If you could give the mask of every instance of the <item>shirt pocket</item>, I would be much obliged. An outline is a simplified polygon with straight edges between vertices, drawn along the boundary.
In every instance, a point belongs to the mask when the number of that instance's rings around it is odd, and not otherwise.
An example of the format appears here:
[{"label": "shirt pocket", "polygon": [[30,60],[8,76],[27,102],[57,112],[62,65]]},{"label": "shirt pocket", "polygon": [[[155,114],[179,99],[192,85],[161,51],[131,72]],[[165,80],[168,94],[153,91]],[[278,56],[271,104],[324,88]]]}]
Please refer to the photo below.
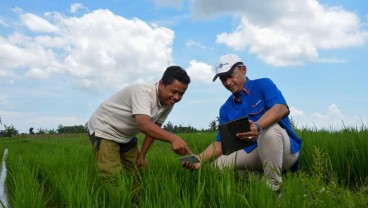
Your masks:
[{"label": "shirt pocket", "polygon": [[256,115],[260,114],[264,111],[265,107],[265,104],[263,100],[261,99],[260,99],[253,103],[250,103],[249,110],[250,108],[249,115]]}]

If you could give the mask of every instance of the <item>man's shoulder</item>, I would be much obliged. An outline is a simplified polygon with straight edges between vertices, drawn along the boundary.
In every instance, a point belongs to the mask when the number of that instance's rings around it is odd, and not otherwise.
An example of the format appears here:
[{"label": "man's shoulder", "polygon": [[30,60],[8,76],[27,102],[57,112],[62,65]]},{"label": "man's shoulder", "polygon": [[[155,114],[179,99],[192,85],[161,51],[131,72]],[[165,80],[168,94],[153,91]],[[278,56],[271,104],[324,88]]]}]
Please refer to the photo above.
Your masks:
[{"label": "man's shoulder", "polygon": [[128,88],[133,88],[142,89],[155,88],[155,84],[153,83],[134,83],[136,84],[132,84],[127,87]]},{"label": "man's shoulder", "polygon": [[221,108],[226,108],[226,106],[230,105],[233,101],[233,97],[235,97],[231,94],[221,106]]},{"label": "man's shoulder", "polygon": [[272,88],[276,85],[275,84],[270,78],[261,78],[252,80],[251,79],[250,88],[256,89],[254,88],[259,89],[265,89]]},{"label": "man's shoulder", "polygon": [[150,92],[154,92],[156,91],[156,87],[155,84],[145,83],[136,83],[138,84],[133,84],[125,88],[126,89],[129,91],[138,92],[136,91]]},{"label": "man's shoulder", "polygon": [[132,84],[125,87],[120,90],[113,95],[110,99],[121,99],[122,97],[125,99],[129,99],[133,97],[147,97],[145,96],[151,97],[155,95],[156,89],[154,84],[150,84],[139,83],[135,84]]},{"label": "man's shoulder", "polygon": [[269,78],[260,78],[252,80],[251,80],[253,84],[258,84],[267,83],[271,83],[269,82],[273,83],[273,81]]}]

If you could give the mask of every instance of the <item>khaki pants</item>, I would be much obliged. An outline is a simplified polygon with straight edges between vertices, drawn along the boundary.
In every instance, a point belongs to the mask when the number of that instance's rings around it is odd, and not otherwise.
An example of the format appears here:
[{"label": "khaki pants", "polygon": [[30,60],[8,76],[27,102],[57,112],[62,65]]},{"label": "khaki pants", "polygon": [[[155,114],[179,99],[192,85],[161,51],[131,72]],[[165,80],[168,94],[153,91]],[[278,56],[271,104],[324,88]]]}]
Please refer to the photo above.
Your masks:
[{"label": "khaki pants", "polygon": [[214,162],[220,169],[225,167],[236,168],[240,170],[255,171],[264,172],[268,186],[274,190],[278,190],[282,181],[281,172],[289,169],[298,161],[299,152],[294,154],[291,153],[290,140],[286,130],[282,128],[279,124],[274,124],[274,125],[264,130],[262,134],[258,136],[257,144],[257,148],[248,153],[243,150],[237,151],[229,155],[222,155]]},{"label": "khaki pants", "polygon": [[122,173],[123,169],[130,174],[135,172],[135,161],[137,157],[138,151],[137,138],[133,137],[130,142],[125,144],[97,137],[95,137],[94,134],[89,135],[93,146],[93,153],[94,153],[100,177],[107,178],[111,176],[118,176]]}]

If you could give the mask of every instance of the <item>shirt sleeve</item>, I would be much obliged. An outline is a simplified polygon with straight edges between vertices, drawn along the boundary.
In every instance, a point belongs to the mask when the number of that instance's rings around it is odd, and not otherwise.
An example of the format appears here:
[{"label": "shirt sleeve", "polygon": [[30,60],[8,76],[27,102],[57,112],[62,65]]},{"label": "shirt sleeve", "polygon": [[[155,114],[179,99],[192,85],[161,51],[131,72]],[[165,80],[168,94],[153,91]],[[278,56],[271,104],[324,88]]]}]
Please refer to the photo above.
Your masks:
[{"label": "shirt sleeve", "polygon": [[286,99],[285,101],[284,97],[281,92],[273,82],[269,79],[264,79],[263,83],[262,84],[261,92],[264,98],[267,109],[268,109],[277,104],[283,104],[287,106]]},{"label": "shirt sleeve", "polygon": [[132,116],[139,114],[147,115],[147,116],[151,117],[151,107],[153,103],[153,99],[151,98],[150,94],[147,90],[143,89],[136,89],[138,90],[134,90],[131,92],[132,100],[131,98],[132,106]]}]

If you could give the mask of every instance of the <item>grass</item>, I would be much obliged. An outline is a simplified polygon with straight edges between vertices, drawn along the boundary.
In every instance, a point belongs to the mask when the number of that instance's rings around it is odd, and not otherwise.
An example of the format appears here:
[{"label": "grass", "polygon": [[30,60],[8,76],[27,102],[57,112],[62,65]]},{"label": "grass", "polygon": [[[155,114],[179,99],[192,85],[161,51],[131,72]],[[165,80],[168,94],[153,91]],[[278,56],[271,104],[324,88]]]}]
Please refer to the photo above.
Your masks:
[{"label": "grass", "polygon": [[[137,185],[133,178],[122,174],[117,185],[105,184],[98,176],[90,144],[87,135],[75,135],[31,137],[10,138],[0,139],[0,149],[2,153],[6,147],[9,151],[7,162],[8,173],[7,182],[9,201],[11,207],[160,207],[368,207],[368,133],[366,129],[360,130],[346,129],[338,132],[301,130],[297,131],[303,140],[303,148],[301,154],[301,171],[293,174],[288,173],[283,176],[282,199],[278,199],[276,194],[268,189],[263,178],[252,174],[245,176],[233,170],[228,169],[221,171],[214,169],[210,163],[204,163],[199,171],[189,171],[181,167],[176,155],[172,152],[169,143],[155,142],[148,154],[149,168],[143,172],[134,195],[136,200],[132,201],[132,189]],[[216,133],[194,133],[190,134],[181,134],[193,151],[198,153],[214,140]],[[142,134],[138,139],[142,143]]]}]

